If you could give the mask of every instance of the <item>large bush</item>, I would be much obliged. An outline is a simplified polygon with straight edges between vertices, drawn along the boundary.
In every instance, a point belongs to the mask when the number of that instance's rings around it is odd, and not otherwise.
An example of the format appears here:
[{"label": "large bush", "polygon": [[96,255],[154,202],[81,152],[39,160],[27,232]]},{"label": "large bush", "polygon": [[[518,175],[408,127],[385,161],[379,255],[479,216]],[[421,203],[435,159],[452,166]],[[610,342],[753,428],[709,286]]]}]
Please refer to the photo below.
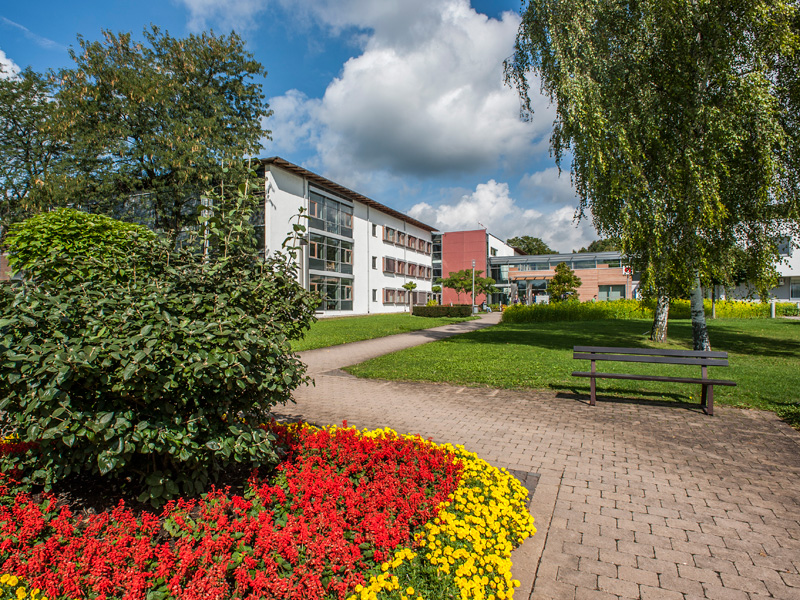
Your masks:
[{"label": "large bush", "polygon": [[13,272],[23,272],[28,279],[55,283],[74,278],[88,279],[101,276],[125,279],[148,265],[136,260],[147,256],[141,251],[158,243],[154,233],[139,225],[122,222],[100,214],[90,214],[73,209],[64,208],[40,214],[20,223],[11,225],[3,243],[9,252],[9,264]]},{"label": "large bush", "polygon": [[190,250],[169,250],[157,245],[132,246],[133,261],[150,265],[147,271],[116,279],[115,260],[110,260],[107,271],[97,270],[92,258],[49,254],[43,258],[42,272],[81,272],[92,267],[95,276],[35,280],[14,290],[4,290],[6,308],[0,321],[0,410],[23,441],[38,441],[38,452],[26,458],[3,456],[0,463],[5,470],[23,462],[26,481],[49,487],[73,473],[124,475],[145,485],[141,498],[157,504],[180,492],[197,493],[231,465],[267,465],[277,459],[268,434],[259,427],[272,405],[289,400],[291,390],[306,380],[304,365],[290,352],[289,341],[299,338],[312,321],[317,298],[300,287],[292,258],[278,252],[267,260],[256,259],[246,244],[232,243],[251,234],[244,211],[225,237],[212,228],[213,251],[202,256]]}]

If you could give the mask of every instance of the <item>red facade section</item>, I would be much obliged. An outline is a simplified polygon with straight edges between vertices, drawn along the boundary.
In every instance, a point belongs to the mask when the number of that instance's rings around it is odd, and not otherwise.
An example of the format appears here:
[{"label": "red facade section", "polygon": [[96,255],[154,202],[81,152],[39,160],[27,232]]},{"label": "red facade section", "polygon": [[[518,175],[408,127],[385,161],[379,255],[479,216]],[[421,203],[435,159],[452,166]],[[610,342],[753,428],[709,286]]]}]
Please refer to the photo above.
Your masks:
[{"label": "red facade section", "polygon": [[[479,230],[442,233],[442,275],[445,279],[450,273],[466,269],[471,271],[473,259],[475,262],[475,272],[481,271],[480,276],[484,277],[488,276],[487,263],[487,234],[485,229]],[[442,304],[471,304],[471,297],[470,293],[463,293],[459,296],[451,289],[442,287]],[[481,294],[476,297],[476,304],[480,304],[486,299],[485,295]]]}]

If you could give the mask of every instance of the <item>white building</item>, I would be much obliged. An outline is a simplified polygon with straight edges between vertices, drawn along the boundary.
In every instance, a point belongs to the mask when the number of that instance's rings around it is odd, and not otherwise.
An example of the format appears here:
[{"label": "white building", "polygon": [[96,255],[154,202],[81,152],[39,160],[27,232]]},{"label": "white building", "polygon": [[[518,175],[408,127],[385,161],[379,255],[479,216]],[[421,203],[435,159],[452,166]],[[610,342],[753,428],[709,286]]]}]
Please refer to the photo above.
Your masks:
[{"label": "white building", "polygon": [[[320,310],[323,316],[368,314],[408,311],[410,303],[423,305],[431,295],[432,265],[432,227],[279,157],[261,159],[265,198],[263,220],[255,225],[263,234],[263,249],[268,253],[279,249],[296,221],[301,207],[305,209],[307,234],[300,253],[301,281],[306,288],[318,292],[324,298]],[[408,282],[417,285],[412,292],[401,287]]]},{"label": "white building", "polygon": [[[788,237],[781,242],[779,249],[781,256],[781,261],[775,266],[778,273],[778,285],[770,290],[769,297],[781,301],[800,302],[800,239],[792,239]],[[734,299],[744,299],[757,298],[757,292],[753,286],[745,284],[736,287],[730,297]]]}]

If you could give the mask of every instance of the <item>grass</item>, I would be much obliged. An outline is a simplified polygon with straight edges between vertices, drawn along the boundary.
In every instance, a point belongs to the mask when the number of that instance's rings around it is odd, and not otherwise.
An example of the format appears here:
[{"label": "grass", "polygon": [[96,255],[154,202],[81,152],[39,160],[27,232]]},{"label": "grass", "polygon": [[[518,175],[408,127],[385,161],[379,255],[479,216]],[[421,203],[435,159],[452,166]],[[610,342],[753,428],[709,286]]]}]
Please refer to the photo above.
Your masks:
[{"label": "grass", "polygon": [[303,339],[292,343],[292,349],[296,352],[332,346],[347,343],[366,340],[472,320],[477,317],[466,317],[460,318],[448,317],[434,318],[413,316],[407,313],[398,314],[384,314],[354,317],[330,318],[322,319],[314,323]]},{"label": "grass", "polygon": [[[505,388],[548,388],[566,393],[588,395],[589,379],[571,377],[573,370],[588,370],[589,362],[572,360],[573,345],[648,347],[691,349],[691,322],[687,320],[669,321],[669,343],[661,346],[648,341],[651,320],[630,320],[503,324],[374,359],[345,369],[358,377],[450,383],[460,385]],[[737,381],[737,387],[716,386],[714,395],[716,403],[774,411],[797,429],[800,425],[800,320],[721,320],[709,321],[709,333],[714,350],[728,351],[730,367],[709,368],[710,377]],[[598,397],[631,398],[699,403],[700,386],[617,380],[598,380]],[[699,376],[699,368],[687,366],[608,363],[607,371]]]}]

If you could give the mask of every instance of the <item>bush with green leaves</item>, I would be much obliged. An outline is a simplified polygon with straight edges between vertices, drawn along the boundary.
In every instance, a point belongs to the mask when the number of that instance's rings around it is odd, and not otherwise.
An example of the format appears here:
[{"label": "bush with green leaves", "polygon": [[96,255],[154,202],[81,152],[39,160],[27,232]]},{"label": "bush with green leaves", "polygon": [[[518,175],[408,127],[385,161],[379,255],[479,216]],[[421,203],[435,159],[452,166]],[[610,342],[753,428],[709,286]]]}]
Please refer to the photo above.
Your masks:
[{"label": "bush with green leaves", "polygon": [[24,221],[10,226],[3,244],[9,253],[9,264],[13,272],[23,272],[28,279],[56,283],[76,277],[87,279],[99,276],[125,279],[133,275],[137,269],[146,269],[149,265],[136,260],[146,255],[136,249],[149,247],[158,244],[155,234],[146,228],[135,224],[122,222],[100,214],[90,214],[70,208],[62,208],[50,212],[42,213]]},{"label": "bush with green leaves", "polygon": [[[318,297],[298,284],[296,266],[290,254],[276,253],[264,261],[255,257],[248,243],[236,243],[252,237],[247,210],[240,210],[233,223],[210,222],[209,251],[200,254],[196,249],[169,250],[159,245],[133,247],[135,259],[151,266],[124,279],[114,278],[116,259],[109,259],[109,272],[95,271],[95,277],[59,277],[59,282],[44,279],[3,291],[5,306],[0,324],[0,412],[24,441],[39,441],[36,453],[0,457],[0,469],[22,467],[25,482],[49,487],[72,474],[83,473],[130,478],[143,487],[140,499],[158,505],[179,493],[200,493],[224,471],[236,465],[248,468],[273,464],[278,460],[270,435],[260,427],[272,406],[290,400],[292,390],[306,381],[305,367],[290,350],[289,341],[300,338],[313,320]],[[43,272],[63,273],[91,268],[92,258],[49,254],[41,267]]]}]

